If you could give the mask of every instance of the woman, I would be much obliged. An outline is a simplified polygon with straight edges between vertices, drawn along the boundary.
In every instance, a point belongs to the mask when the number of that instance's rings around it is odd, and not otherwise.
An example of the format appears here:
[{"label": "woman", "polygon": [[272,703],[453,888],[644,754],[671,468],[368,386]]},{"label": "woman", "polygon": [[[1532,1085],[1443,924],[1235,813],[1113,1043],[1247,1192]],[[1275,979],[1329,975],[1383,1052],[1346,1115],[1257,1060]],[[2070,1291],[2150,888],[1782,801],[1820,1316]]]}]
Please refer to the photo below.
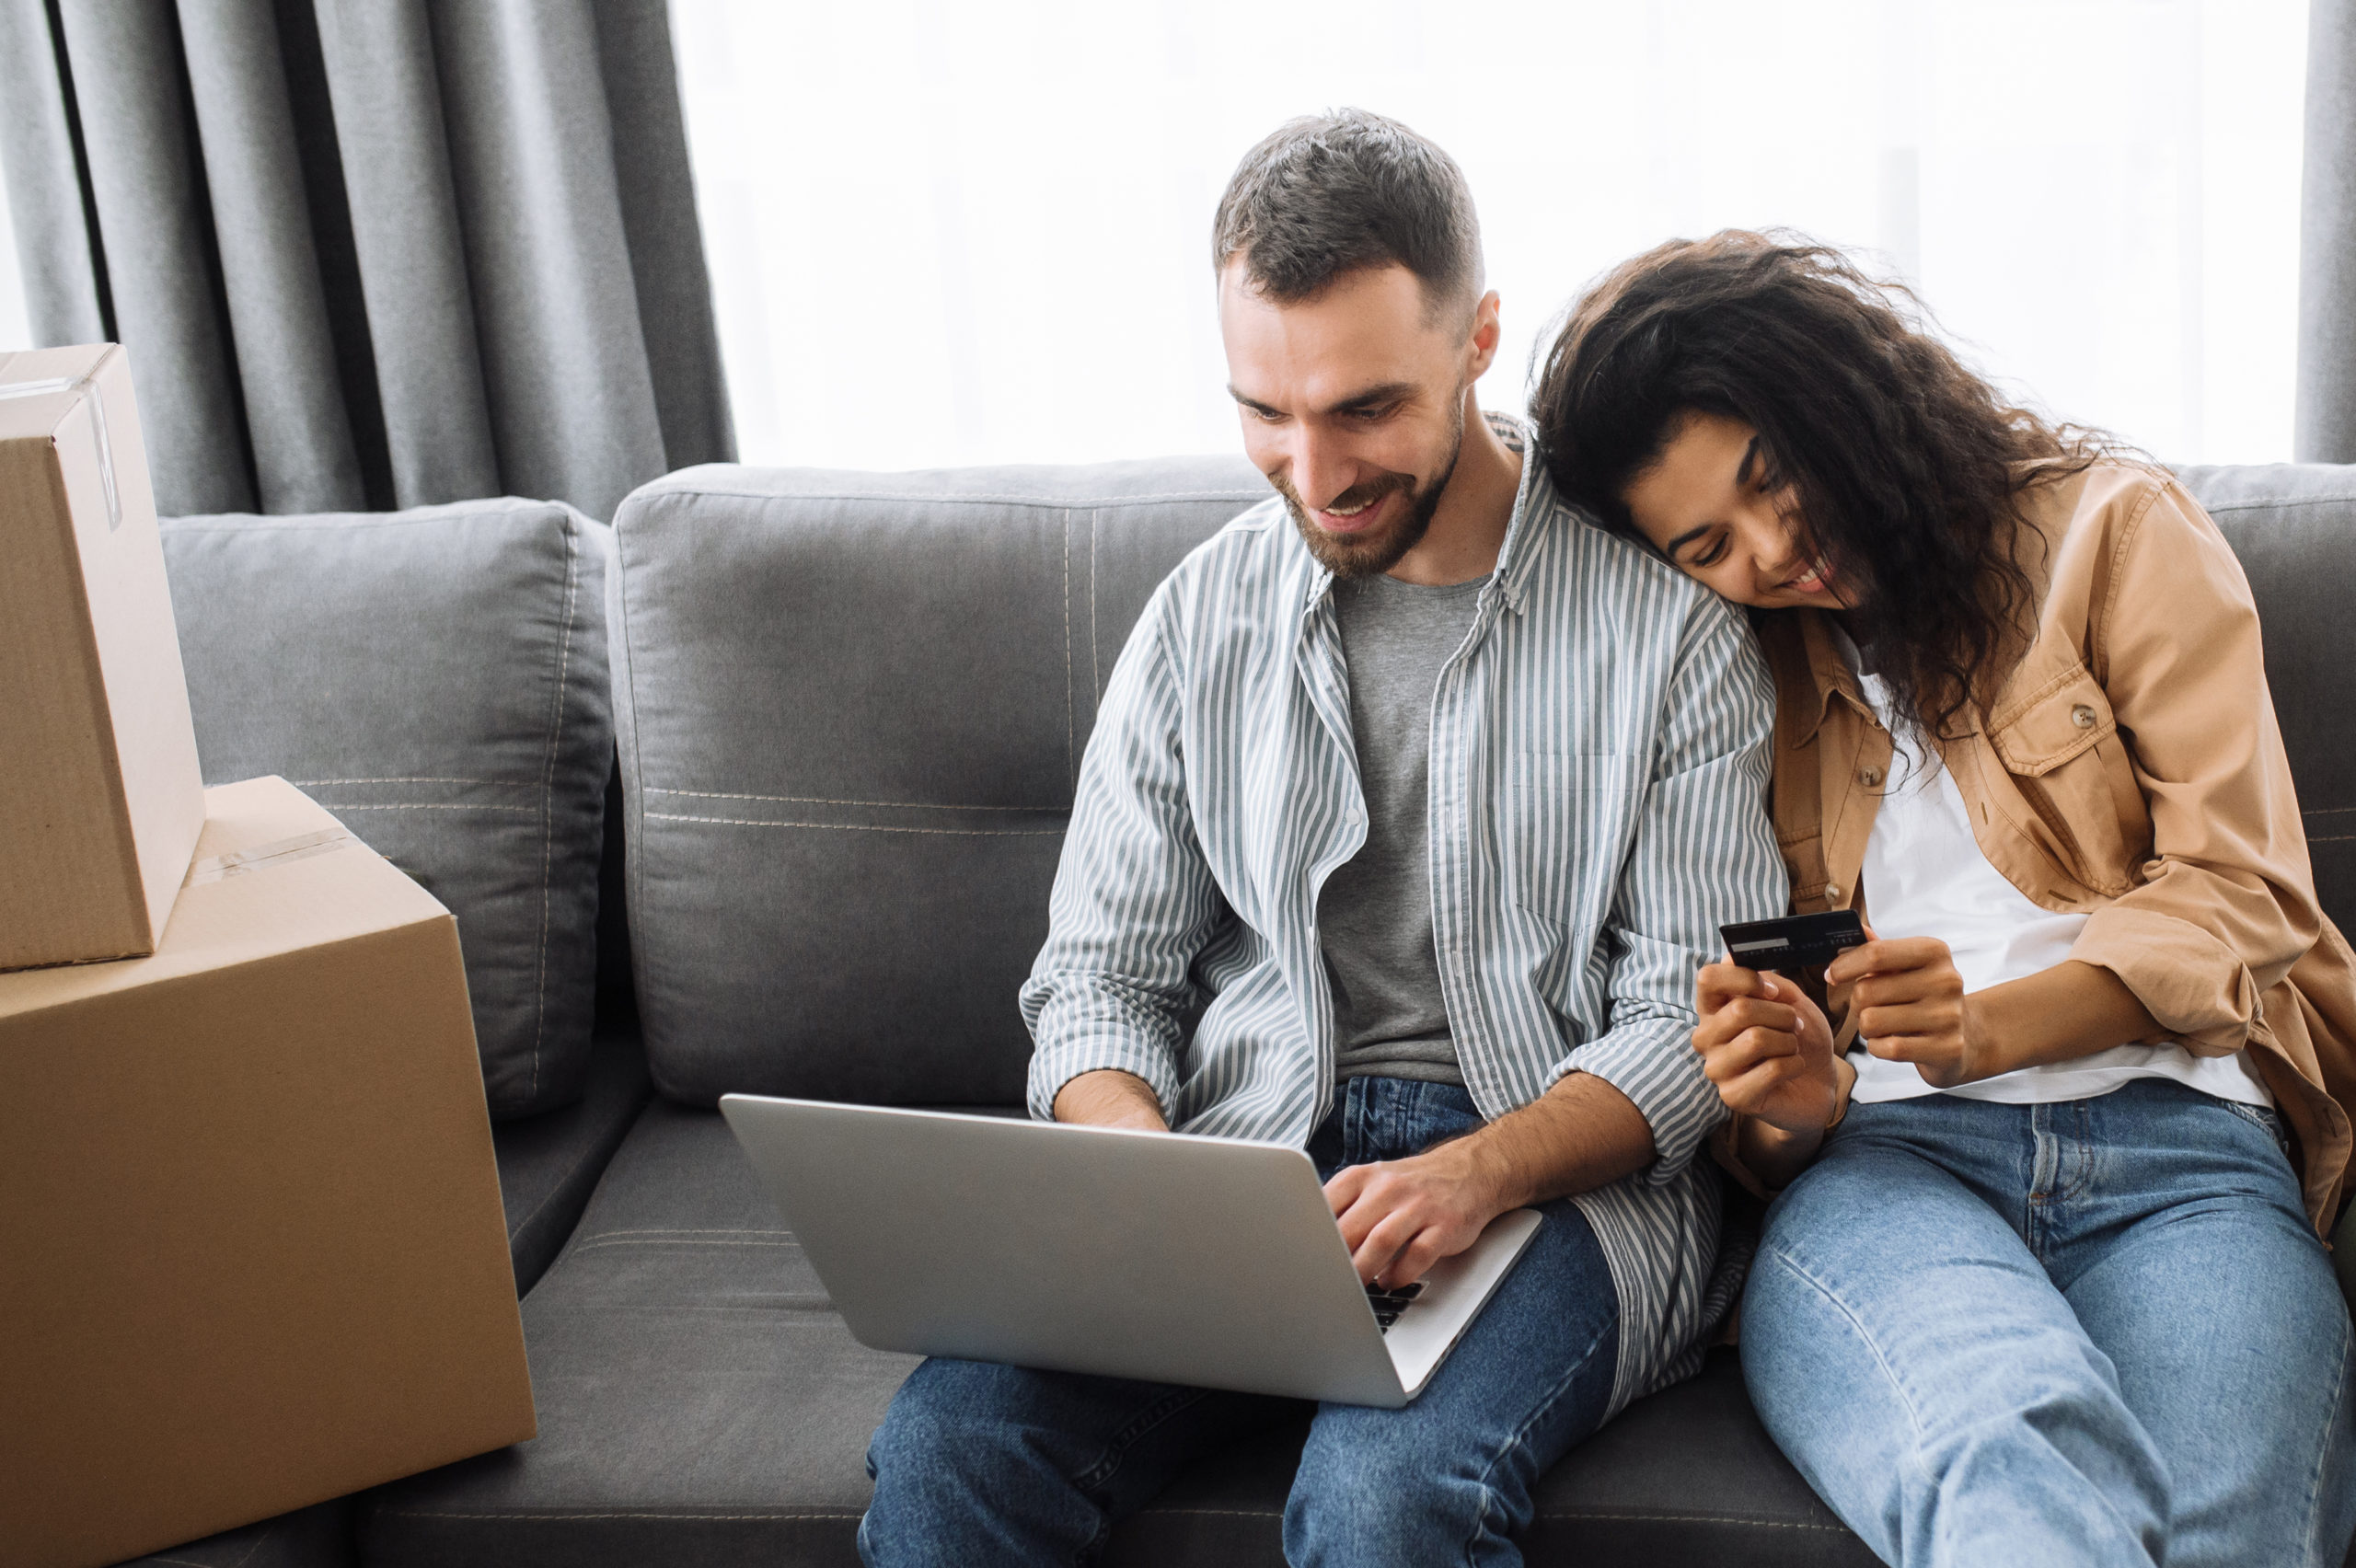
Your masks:
[{"label": "woman", "polygon": [[1550,470],[1567,496],[1753,614],[1779,697],[1773,809],[1800,912],[1858,908],[1870,936],[1808,981],[1716,963],[1702,973],[1695,1045],[1734,1117],[1720,1144],[1729,1167],[1773,1201],[1742,1309],[1745,1375],[1767,1426],[1826,1501],[1891,1563],[2335,1564],[2356,1527],[2356,1363],[2349,1318],[2318,1235],[2346,1195],[2356,1089],[2356,960],[2318,908],[2246,583],[2216,527],[2168,474],[2010,407],[1834,250],[1731,233],[1661,247],[1612,272],[1576,306],[1545,363],[1534,407]]}]

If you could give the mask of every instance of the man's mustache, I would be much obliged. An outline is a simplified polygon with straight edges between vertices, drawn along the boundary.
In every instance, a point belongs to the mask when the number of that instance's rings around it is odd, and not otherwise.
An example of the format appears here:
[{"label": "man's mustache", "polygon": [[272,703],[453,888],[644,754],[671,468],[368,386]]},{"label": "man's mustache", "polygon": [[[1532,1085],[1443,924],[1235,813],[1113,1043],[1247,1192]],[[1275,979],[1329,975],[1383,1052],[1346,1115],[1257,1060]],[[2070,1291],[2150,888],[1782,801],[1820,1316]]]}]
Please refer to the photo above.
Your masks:
[{"label": "man's mustache", "polygon": [[[1392,490],[1412,494],[1414,486],[1413,476],[1395,471],[1350,487],[1317,511],[1350,510],[1376,502]],[[1310,510],[1287,476],[1276,481],[1277,488],[1299,513],[1306,514]]]}]

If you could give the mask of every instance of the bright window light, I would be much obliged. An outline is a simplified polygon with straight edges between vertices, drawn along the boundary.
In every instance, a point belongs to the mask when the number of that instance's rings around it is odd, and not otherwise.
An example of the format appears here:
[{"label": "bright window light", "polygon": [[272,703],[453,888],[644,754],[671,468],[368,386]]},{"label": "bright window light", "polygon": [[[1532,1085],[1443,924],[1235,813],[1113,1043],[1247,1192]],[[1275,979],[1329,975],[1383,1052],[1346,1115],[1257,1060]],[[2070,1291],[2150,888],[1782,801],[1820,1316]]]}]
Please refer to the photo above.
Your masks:
[{"label": "bright window light", "polygon": [[2282,461],[2292,442],[2304,0],[1498,0],[1466,10],[1386,0],[1341,8],[1297,0],[1163,0],[1159,4],[925,0],[673,0],[689,131],[741,447],[746,462],[871,467],[1091,459],[1235,449],[1207,255],[1211,210],[1241,153],[1286,117],[1346,103],[1396,116],[1449,148],[1471,179],[1506,319],[1507,347],[1480,390],[1488,407],[1520,408],[1530,347],[1553,314],[1599,270],[1660,239],[1733,226],[1784,225],[1858,249],[1913,283],[1977,365],[2057,416],[2109,428],[2169,461]]}]

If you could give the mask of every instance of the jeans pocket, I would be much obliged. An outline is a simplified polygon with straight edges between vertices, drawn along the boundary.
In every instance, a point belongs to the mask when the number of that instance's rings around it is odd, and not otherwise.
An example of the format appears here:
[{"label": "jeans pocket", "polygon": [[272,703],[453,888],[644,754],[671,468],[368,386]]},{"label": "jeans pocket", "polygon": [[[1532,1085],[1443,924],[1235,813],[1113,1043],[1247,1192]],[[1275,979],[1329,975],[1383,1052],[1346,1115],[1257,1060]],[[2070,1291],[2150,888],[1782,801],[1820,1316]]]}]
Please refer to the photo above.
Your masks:
[{"label": "jeans pocket", "polygon": [[2278,1111],[2269,1106],[2262,1106],[2232,1101],[2222,1101],[2224,1109],[2265,1132],[2286,1159],[2290,1158],[2292,1150],[2291,1137],[2286,1124]]}]

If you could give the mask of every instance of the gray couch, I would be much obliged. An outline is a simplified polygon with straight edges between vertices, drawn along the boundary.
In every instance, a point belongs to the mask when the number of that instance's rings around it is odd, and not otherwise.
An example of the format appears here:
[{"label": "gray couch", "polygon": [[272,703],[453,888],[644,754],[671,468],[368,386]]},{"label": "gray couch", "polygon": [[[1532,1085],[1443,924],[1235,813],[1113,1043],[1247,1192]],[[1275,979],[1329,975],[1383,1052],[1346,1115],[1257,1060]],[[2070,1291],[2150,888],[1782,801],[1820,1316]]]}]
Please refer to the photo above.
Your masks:
[{"label": "gray couch", "polygon": [[[153,1558],[214,1567],[853,1563],[866,1440],[911,1361],[855,1343],[711,1107],[724,1090],[1007,1110],[1020,1105],[1028,1045],[1013,997],[1038,941],[1074,778],[1111,664],[1154,584],[1193,546],[1266,490],[1238,459],[886,475],[707,467],[677,473],[630,496],[609,532],[555,506],[502,502],[381,518],[179,520],[167,538],[208,778],[276,771],[302,780],[456,910],[477,998],[541,1431],[535,1441]],[[1695,1379],[1637,1404],[1543,1481],[1527,1551],[1539,1563],[1871,1563],[1772,1445],[1747,1403],[1733,1351],[1717,1350]],[[2245,559],[2268,621],[2270,674],[2306,809],[2325,905],[2345,928],[2356,906],[2356,678],[2337,618],[2356,568],[2356,468],[2271,467],[2188,472]],[[1115,1536],[1111,1562],[1279,1562],[1278,1525],[1299,1427],[1207,1458]]]}]

